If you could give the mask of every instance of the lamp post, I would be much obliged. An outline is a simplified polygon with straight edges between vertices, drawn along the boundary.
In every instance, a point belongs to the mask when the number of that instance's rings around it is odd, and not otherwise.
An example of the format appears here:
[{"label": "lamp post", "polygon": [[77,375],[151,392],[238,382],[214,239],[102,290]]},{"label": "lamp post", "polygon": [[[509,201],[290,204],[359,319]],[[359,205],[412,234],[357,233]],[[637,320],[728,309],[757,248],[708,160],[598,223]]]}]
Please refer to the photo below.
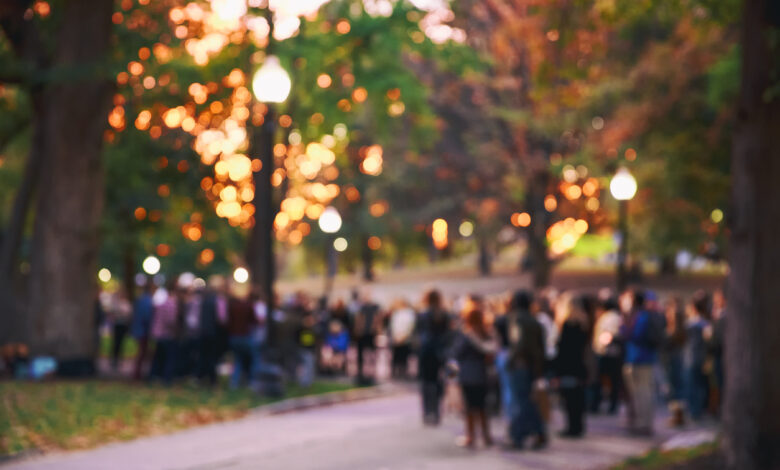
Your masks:
[{"label": "lamp post", "polygon": [[326,238],[326,266],[325,289],[324,295],[326,299],[332,290],[334,277],[336,273],[336,249],[334,245],[335,241],[335,235],[340,229],[342,225],[342,219],[338,211],[333,206],[328,206],[319,217],[318,224],[321,230],[328,235]]},{"label": "lamp post", "polygon": [[275,273],[273,242],[273,223],[276,213],[273,197],[273,188],[272,179],[275,169],[273,149],[275,142],[275,126],[276,114],[274,105],[285,101],[291,89],[291,81],[289,75],[281,66],[279,59],[273,55],[268,55],[262,65],[253,76],[252,87],[256,99],[268,106],[261,128],[253,133],[252,151],[260,154],[261,168],[253,174],[255,193],[253,201],[256,211],[254,228],[251,237],[255,250],[250,250],[250,255],[256,259],[249,260],[254,278],[253,282],[261,284],[270,313],[273,307],[273,289]]},{"label": "lamp post", "polygon": [[627,284],[627,279],[626,264],[628,249],[628,203],[635,196],[637,189],[637,183],[634,177],[624,166],[617,170],[610,183],[610,191],[613,197],[618,201],[619,207],[619,219],[618,223],[621,236],[617,259],[617,286],[618,292],[624,290]]}]

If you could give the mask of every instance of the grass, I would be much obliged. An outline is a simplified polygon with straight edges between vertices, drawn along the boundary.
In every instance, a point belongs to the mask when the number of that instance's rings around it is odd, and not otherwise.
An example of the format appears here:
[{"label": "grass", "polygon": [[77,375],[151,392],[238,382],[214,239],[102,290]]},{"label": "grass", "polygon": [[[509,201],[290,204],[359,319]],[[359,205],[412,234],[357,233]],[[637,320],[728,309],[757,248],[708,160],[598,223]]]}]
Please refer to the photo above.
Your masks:
[{"label": "grass", "polygon": [[[239,418],[247,413],[251,408],[274,401],[246,390],[205,389],[185,386],[168,388],[104,381],[55,381],[42,383],[20,382],[0,382],[0,456],[6,456],[29,450],[49,451],[83,449],[113,441],[130,440],[138,437],[166,433],[198,425]],[[310,388],[289,387],[284,398],[324,393],[348,389],[351,385],[335,383],[316,383]]]},{"label": "grass", "polygon": [[624,462],[612,468],[612,470],[668,470],[689,469],[694,470],[706,468],[713,469],[713,463],[717,461],[717,443],[709,443],[687,449],[680,449],[668,451],[653,450],[642,456],[629,458]]}]

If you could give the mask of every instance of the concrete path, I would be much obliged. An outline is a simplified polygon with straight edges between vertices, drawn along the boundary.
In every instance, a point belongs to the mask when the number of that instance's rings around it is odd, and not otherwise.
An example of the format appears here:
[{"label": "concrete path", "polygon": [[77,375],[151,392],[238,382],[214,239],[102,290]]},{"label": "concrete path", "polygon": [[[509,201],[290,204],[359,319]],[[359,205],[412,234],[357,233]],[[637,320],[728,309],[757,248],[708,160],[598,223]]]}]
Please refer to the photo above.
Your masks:
[{"label": "concrete path", "polygon": [[[440,428],[426,428],[421,425],[418,397],[410,390],[390,397],[272,416],[255,414],[241,420],[202,427],[173,434],[108,445],[91,451],[57,454],[10,463],[2,470],[130,470],[185,469],[189,470],[298,469],[368,469],[372,470],[409,469],[495,469],[582,470],[607,468],[629,456],[640,454],[675,435],[658,419],[658,435],[652,439],[628,438],[621,429],[619,418],[602,416],[589,418],[587,438],[575,441],[553,438],[549,448],[540,452],[505,452],[498,448],[470,450],[458,449],[453,442],[462,430],[462,422],[455,417],[447,417]],[[495,437],[501,438],[503,425],[499,419],[493,423]],[[556,415],[553,431],[560,428],[561,417]]]}]

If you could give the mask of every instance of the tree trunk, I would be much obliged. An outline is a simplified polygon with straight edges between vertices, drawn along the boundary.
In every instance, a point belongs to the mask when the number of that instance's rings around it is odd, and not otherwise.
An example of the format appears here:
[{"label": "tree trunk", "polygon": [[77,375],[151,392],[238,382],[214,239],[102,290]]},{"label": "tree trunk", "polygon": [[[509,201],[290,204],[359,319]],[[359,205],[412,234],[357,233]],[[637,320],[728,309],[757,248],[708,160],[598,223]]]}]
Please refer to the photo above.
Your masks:
[{"label": "tree trunk", "polygon": [[780,7],[775,0],[745,0],[744,5],[742,31],[742,81],[732,155],[732,201],[730,253],[730,272],[728,280],[729,303],[725,343],[726,365],[723,448],[729,468],[759,470],[780,469],[780,376],[777,372],[776,358],[780,355],[780,315],[777,310],[780,303],[780,249],[777,243],[777,232],[780,227],[780,148],[776,139],[780,128],[780,97],[770,95],[770,88],[778,86],[776,73],[780,68],[780,52],[770,44],[770,28],[776,36],[780,23]]},{"label": "tree trunk", "polygon": [[61,26],[57,33],[53,66],[60,81],[52,83],[45,91],[45,103],[47,116],[45,132],[47,160],[41,171],[31,257],[29,317],[32,353],[52,355],[58,359],[62,371],[78,363],[88,371],[96,349],[94,338],[94,307],[96,296],[96,264],[98,249],[98,228],[103,199],[101,151],[111,92],[111,84],[95,66],[104,62],[110,41],[112,2],[100,0],[63,1]]},{"label": "tree trunk", "polygon": [[479,271],[481,276],[489,276],[492,272],[492,258],[487,241],[484,236],[480,236],[478,242],[478,265]]},{"label": "tree trunk", "polygon": [[546,240],[546,232],[548,227],[549,215],[544,206],[544,200],[546,196],[549,175],[545,170],[534,172],[528,172],[526,176],[526,207],[531,217],[531,222],[526,231],[527,237],[527,260],[523,262],[524,267],[531,271],[534,288],[541,288],[549,285],[550,269],[550,263]]}]

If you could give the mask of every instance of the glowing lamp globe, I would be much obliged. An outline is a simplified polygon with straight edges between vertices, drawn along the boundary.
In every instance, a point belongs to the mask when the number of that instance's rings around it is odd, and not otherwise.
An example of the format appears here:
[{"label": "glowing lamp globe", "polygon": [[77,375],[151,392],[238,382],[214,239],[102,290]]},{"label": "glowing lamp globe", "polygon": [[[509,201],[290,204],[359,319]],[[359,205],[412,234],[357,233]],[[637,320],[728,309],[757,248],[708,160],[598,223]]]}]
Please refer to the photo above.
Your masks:
[{"label": "glowing lamp globe", "polygon": [[154,256],[149,256],[144,259],[142,266],[145,273],[149,275],[156,275],[160,270],[161,264],[158,258]]},{"label": "glowing lamp globe", "polygon": [[252,87],[254,94],[258,101],[266,103],[281,103],[285,101],[289,94],[291,89],[291,80],[288,74],[281,65],[277,56],[268,56],[262,66],[258,69],[253,78],[252,83]]},{"label": "glowing lamp globe", "polygon": [[623,201],[631,200],[637,192],[637,183],[634,177],[627,169],[622,167],[616,173],[610,183],[610,191],[612,195],[616,200]]},{"label": "glowing lamp globe", "polygon": [[338,211],[333,207],[329,205],[320,216],[318,222],[320,228],[323,232],[331,234],[338,232],[342,224],[342,220]]}]

